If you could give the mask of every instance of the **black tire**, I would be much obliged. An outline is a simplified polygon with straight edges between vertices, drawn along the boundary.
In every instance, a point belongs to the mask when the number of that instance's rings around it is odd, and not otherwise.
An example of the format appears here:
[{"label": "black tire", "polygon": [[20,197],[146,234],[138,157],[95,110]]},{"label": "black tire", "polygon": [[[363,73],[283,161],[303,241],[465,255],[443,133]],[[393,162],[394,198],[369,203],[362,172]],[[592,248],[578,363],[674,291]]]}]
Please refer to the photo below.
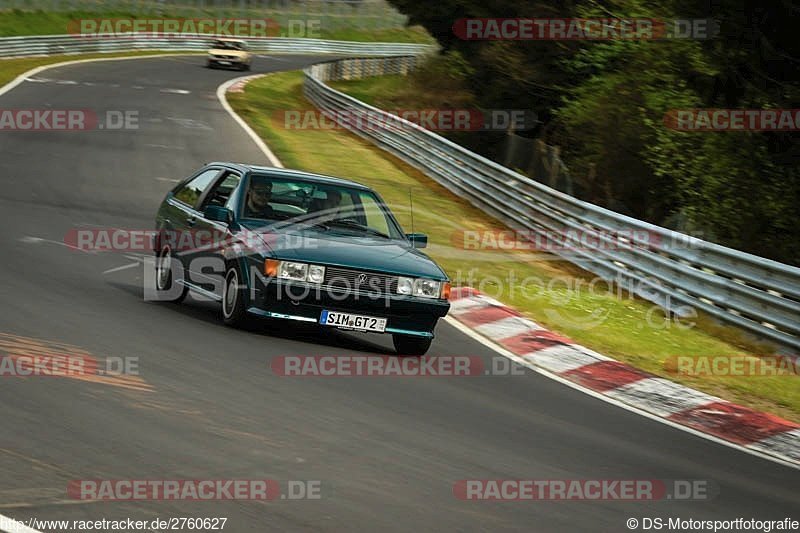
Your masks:
[{"label": "black tire", "polygon": [[244,71],[250,71],[250,66],[249,64],[245,64],[243,63],[241,67],[241,70]]},{"label": "black tire", "polygon": [[425,355],[431,345],[433,338],[426,338],[395,334],[393,337],[393,344],[398,355],[405,356],[420,356]]},{"label": "black tire", "polygon": [[206,66],[210,69],[214,69],[215,68],[215,64],[213,62],[209,61],[208,61]]},{"label": "black tire", "polygon": [[[188,287],[183,286],[179,294],[175,296],[170,297],[165,294],[172,289],[173,279],[172,271],[174,267],[180,264],[172,259],[171,249],[169,245],[163,245],[156,255],[155,268],[155,288],[160,300],[176,303],[182,302],[185,298],[188,292]],[[182,271],[179,279],[183,279]]]},{"label": "black tire", "polygon": [[234,327],[243,327],[248,324],[247,305],[248,292],[246,287],[242,282],[243,280],[237,264],[231,263],[227,266],[224,281],[222,299],[222,319],[225,324]]}]

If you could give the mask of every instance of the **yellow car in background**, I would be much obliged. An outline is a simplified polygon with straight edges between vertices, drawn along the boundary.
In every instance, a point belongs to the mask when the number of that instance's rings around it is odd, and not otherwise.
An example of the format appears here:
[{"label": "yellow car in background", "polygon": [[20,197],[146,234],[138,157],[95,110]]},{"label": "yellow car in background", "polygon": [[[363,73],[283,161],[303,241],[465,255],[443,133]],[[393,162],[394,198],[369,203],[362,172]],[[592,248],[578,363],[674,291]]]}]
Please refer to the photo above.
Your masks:
[{"label": "yellow car in background", "polygon": [[222,67],[235,68],[242,70],[250,70],[251,64],[251,54],[245,41],[237,39],[229,39],[216,39],[212,44],[212,48],[208,51],[207,64],[208,68]]}]

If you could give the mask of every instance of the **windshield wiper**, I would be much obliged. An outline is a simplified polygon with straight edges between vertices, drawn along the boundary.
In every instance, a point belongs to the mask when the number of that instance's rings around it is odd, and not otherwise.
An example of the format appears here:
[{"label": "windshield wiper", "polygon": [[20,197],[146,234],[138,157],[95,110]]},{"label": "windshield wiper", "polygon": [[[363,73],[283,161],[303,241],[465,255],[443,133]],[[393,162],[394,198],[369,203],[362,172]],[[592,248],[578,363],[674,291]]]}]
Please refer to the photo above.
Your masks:
[{"label": "windshield wiper", "polygon": [[391,239],[391,237],[380,231],[351,220],[343,219],[333,219],[324,223],[328,226],[336,226],[360,230],[375,236],[381,237],[387,239]]}]

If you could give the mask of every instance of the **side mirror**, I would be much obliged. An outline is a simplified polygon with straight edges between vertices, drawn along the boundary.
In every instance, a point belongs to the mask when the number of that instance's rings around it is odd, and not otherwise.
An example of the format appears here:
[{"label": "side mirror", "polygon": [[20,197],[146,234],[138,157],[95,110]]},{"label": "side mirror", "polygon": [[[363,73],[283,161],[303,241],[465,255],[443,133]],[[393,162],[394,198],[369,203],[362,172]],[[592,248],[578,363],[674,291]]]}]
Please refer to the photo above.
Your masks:
[{"label": "side mirror", "polygon": [[213,206],[207,206],[204,212],[204,217],[209,220],[229,224],[233,221],[233,213],[228,209],[224,207],[211,205]]},{"label": "side mirror", "polygon": [[410,240],[414,248],[426,248],[428,243],[428,235],[421,233],[410,233],[405,236]]}]

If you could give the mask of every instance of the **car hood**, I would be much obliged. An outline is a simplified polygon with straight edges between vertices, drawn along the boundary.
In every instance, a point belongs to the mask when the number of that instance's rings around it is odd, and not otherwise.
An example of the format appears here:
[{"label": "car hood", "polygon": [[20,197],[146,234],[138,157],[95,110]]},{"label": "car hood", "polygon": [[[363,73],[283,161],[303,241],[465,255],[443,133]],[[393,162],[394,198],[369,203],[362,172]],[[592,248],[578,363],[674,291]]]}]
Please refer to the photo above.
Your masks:
[{"label": "car hood", "polygon": [[207,52],[212,55],[218,55],[231,56],[239,58],[246,57],[249,52],[237,50],[223,49],[211,49]]},{"label": "car hood", "polygon": [[257,233],[269,249],[272,255],[278,259],[290,260],[349,268],[383,272],[414,277],[424,277],[443,281],[447,277],[439,266],[427,256],[403,241],[391,240],[379,238],[336,235],[314,231],[287,231],[271,232],[262,228],[252,228],[251,231]]}]

